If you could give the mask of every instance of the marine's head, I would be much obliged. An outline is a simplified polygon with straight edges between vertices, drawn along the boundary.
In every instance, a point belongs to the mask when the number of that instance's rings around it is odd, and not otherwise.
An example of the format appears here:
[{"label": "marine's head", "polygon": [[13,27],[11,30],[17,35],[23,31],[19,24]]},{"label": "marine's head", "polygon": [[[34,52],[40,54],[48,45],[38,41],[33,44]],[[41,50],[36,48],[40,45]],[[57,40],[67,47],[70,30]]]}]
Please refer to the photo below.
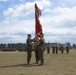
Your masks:
[{"label": "marine's head", "polygon": [[31,37],[31,34],[27,34],[28,39],[32,38]]},{"label": "marine's head", "polygon": [[40,35],[40,38],[43,38],[44,36],[44,34],[42,32]]}]

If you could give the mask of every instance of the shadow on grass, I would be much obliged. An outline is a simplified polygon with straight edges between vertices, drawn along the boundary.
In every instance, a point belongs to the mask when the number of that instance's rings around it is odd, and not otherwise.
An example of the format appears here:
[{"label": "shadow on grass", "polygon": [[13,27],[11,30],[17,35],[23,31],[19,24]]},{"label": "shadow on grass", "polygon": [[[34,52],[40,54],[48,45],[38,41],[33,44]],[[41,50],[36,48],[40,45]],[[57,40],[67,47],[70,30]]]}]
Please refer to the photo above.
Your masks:
[{"label": "shadow on grass", "polygon": [[30,65],[26,64],[16,64],[18,65],[14,65],[4,66],[0,66],[0,68],[4,68],[13,67],[31,67],[38,66],[42,66],[38,64],[28,64]]}]

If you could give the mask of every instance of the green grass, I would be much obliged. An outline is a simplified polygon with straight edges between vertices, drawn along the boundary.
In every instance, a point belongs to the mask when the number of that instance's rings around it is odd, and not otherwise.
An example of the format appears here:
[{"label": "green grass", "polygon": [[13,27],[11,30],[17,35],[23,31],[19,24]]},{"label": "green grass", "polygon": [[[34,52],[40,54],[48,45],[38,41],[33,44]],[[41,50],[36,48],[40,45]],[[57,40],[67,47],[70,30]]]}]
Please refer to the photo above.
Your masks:
[{"label": "green grass", "polygon": [[76,50],[70,50],[70,53],[68,54],[66,54],[66,51],[64,54],[58,53],[60,54],[51,54],[53,53],[48,54],[47,55],[46,50],[44,54],[45,64],[42,66],[37,65],[33,64],[35,61],[34,51],[32,54],[31,63],[32,64],[28,66],[27,64],[26,66],[26,52],[0,52],[0,75],[76,75]]}]

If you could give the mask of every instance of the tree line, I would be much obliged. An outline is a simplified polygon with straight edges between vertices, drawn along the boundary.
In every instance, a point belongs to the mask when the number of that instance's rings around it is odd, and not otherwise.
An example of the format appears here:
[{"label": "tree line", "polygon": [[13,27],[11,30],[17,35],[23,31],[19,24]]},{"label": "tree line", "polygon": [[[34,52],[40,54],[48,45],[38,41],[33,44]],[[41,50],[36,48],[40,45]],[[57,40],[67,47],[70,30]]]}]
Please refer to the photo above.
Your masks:
[{"label": "tree line", "polygon": [[25,43],[10,43],[12,44],[8,43],[10,44],[0,44],[0,51],[17,51],[15,50],[21,51],[25,51],[26,45]]},{"label": "tree line", "polygon": [[[14,51],[18,50],[20,53],[20,51],[23,52],[21,51],[26,51],[26,43],[9,43],[7,44],[0,44],[0,51]],[[54,44],[61,44],[59,43],[53,43],[47,42],[49,43],[45,43],[45,47],[50,47]],[[70,48],[76,49],[76,44],[72,44],[72,45],[68,42],[69,43],[65,43],[64,45],[68,44]]]}]

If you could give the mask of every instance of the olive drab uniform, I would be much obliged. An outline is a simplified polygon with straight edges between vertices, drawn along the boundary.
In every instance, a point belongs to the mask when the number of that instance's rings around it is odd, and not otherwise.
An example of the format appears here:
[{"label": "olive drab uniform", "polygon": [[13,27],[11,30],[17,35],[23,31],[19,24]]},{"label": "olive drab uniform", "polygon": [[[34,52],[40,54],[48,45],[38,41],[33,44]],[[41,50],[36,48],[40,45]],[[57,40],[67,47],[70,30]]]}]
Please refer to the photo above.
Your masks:
[{"label": "olive drab uniform", "polygon": [[32,46],[31,43],[32,45],[32,40],[31,39],[27,39],[26,42],[27,45],[26,45],[27,57],[27,61],[28,65],[30,62],[32,50]]},{"label": "olive drab uniform", "polygon": [[44,48],[45,42],[44,38],[40,38],[38,47],[39,53],[39,59],[42,65],[43,65],[44,61],[43,52],[44,54]]}]

